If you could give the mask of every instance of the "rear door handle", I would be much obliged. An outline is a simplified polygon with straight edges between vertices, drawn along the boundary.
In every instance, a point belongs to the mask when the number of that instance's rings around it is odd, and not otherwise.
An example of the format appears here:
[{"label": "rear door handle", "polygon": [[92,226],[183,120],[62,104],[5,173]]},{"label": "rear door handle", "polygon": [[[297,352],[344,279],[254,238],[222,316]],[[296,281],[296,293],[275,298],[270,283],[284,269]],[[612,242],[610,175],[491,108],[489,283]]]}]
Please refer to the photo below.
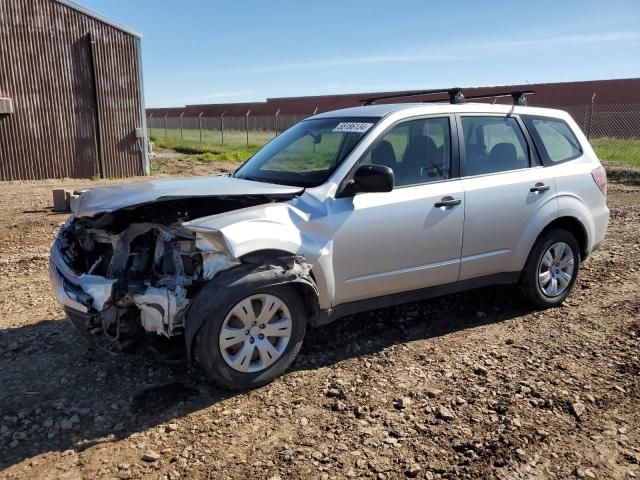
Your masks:
[{"label": "rear door handle", "polygon": [[458,205],[462,203],[462,199],[454,199],[454,198],[450,196],[446,196],[442,198],[440,202],[437,202],[433,205],[437,208],[453,206]]},{"label": "rear door handle", "polygon": [[540,182],[538,183],[536,183],[535,186],[530,188],[530,192],[542,192],[546,191],[550,189],[550,186]]}]

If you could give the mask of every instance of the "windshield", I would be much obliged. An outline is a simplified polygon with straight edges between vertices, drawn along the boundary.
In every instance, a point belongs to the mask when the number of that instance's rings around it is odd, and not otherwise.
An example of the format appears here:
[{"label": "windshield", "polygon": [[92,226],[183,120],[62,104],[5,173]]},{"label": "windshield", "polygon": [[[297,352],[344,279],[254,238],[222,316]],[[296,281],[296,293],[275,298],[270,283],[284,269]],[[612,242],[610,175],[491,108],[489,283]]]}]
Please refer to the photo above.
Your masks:
[{"label": "windshield", "polygon": [[376,122],[377,118],[343,118],[329,119],[312,119],[303,121],[295,125],[267,144],[234,173],[235,177],[249,180],[305,187],[313,187],[324,183]]}]

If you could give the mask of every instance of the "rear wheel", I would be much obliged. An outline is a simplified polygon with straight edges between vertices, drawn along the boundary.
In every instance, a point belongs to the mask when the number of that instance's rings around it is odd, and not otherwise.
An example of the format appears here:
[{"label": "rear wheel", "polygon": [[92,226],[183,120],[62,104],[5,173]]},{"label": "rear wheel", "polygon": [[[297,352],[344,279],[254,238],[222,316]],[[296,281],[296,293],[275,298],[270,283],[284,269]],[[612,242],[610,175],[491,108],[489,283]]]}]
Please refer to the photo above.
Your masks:
[{"label": "rear wheel", "polygon": [[287,284],[261,288],[251,292],[239,291],[224,308],[218,308],[211,310],[196,339],[195,354],[198,363],[203,367],[209,378],[219,385],[232,389],[250,389],[266,384],[282,373],[293,361],[300,349],[305,332],[306,320],[304,305],[297,291]]},{"label": "rear wheel", "polygon": [[537,241],[530,253],[520,279],[519,285],[521,293],[527,301],[537,308],[548,308],[561,304],[570,294],[578,275],[580,264],[580,251],[578,243],[574,236],[569,231],[562,229],[552,229],[542,235]]}]

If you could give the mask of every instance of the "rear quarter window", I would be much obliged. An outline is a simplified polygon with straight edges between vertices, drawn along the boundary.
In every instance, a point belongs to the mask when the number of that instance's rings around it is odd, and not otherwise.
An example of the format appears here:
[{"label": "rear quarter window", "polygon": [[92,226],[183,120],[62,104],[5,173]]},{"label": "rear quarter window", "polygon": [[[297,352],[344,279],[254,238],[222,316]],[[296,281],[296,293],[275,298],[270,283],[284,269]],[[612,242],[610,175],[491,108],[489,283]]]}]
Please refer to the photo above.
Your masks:
[{"label": "rear quarter window", "polygon": [[543,158],[543,163],[547,166],[557,164],[577,158],[582,155],[583,151],[578,140],[567,123],[562,120],[553,118],[527,116],[522,118],[533,137]]}]

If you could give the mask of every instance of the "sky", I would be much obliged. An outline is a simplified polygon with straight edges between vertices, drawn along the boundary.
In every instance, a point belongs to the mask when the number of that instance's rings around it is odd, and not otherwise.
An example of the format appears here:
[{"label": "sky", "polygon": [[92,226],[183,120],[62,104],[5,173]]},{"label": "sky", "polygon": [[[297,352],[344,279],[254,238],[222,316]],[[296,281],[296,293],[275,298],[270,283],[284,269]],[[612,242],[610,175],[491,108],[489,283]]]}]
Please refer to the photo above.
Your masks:
[{"label": "sky", "polygon": [[85,7],[136,30],[143,35],[145,98],[148,107],[182,106],[186,104],[261,101],[265,98],[397,90],[640,77],[640,0],[534,0],[526,1],[333,0],[311,1],[259,0],[75,0]]}]

